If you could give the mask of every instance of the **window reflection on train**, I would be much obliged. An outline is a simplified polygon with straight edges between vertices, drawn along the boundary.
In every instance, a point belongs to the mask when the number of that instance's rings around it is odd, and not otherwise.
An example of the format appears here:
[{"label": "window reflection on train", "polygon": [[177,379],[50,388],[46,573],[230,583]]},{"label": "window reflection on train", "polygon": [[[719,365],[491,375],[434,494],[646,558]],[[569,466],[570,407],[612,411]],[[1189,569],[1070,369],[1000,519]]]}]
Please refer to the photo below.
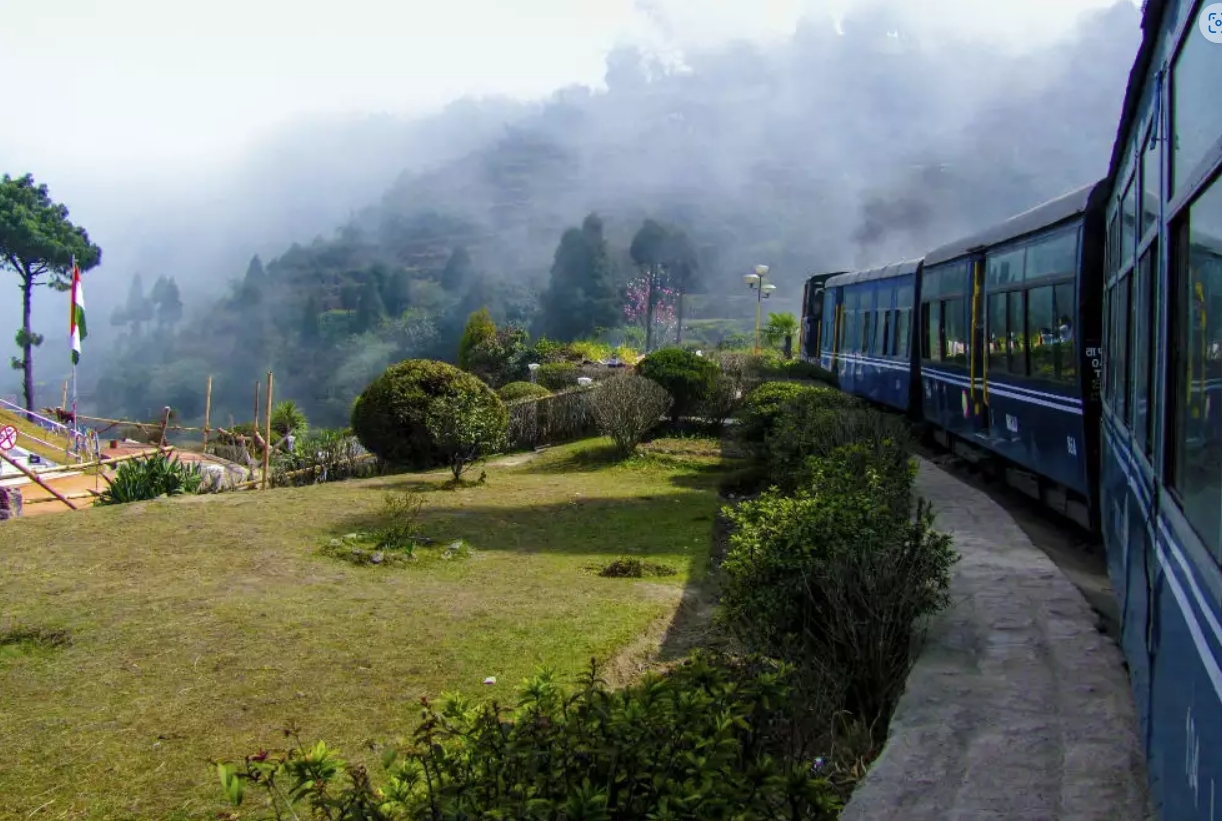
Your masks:
[{"label": "window reflection on train", "polygon": [[1186,516],[1202,536],[1218,534],[1220,527],[1219,497],[1222,493],[1222,182],[1218,181],[1190,207],[1188,217],[1174,230],[1173,264],[1180,273],[1178,287],[1180,305],[1179,339],[1174,346],[1175,366],[1173,403],[1177,406],[1174,418],[1178,431],[1172,456],[1173,482],[1183,500]]}]

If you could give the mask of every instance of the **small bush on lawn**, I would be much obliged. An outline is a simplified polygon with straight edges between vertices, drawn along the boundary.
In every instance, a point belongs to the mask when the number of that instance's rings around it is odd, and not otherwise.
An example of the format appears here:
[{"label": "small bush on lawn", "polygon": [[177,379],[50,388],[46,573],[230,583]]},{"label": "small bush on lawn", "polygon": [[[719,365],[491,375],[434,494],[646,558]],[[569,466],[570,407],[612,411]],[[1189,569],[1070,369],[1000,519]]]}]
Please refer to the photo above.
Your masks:
[{"label": "small bush on lawn", "polygon": [[452,443],[439,443],[429,428],[427,419],[434,400],[454,400],[455,406],[474,411],[490,418],[503,417],[504,408],[499,396],[481,380],[446,363],[426,360],[406,360],[390,367],[361,393],[352,410],[352,429],[363,446],[387,463],[412,467],[427,467],[439,464],[452,464]]},{"label": "small bush on lawn", "polygon": [[832,821],[842,806],[835,789],[794,734],[793,669],[755,657],[743,660],[700,656],[664,676],[652,675],[622,691],[608,691],[593,666],[571,696],[546,672],[523,684],[515,710],[491,702],[477,706],[455,695],[435,707],[423,698],[423,719],[415,733],[415,744],[403,751],[388,747],[381,759],[388,776],[378,788],[362,767],[349,765],[324,744],[250,756],[241,765],[217,764],[223,793],[235,804],[241,804],[248,785],[263,793],[269,808],[265,817],[321,818],[372,821],[412,821],[430,819],[521,819],[525,821],[628,821],[787,820]]},{"label": "small bush on lawn", "polygon": [[100,494],[97,505],[112,505],[152,499],[167,495],[197,494],[202,483],[201,469],[197,463],[183,463],[177,456],[169,457],[164,453],[159,452],[150,456],[118,463],[114,478],[105,477],[107,488]]},{"label": "small bush on lawn", "polygon": [[830,389],[816,389],[784,403],[766,439],[767,459],[771,480],[782,490],[793,491],[809,483],[811,459],[828,455],[843,444],[858,442],[868,443],[879,465],[893,471],[896,465],[907,465],[910,450],[909,433],[905,420],[862,406],[851,398]]},{"label": "small bush on lawn", "polygon": [[817,389],[811,386],[788,382],[764,382],[753,389],[744,397],[742,406],[738,411],[735,417],[737,424],[735,430],[735,437],[755,455],[761,457],[766,453],[765,442],[784,404],[790,400]]},{"label": "small bush on lawn", "polygon": [[722,568],[721,620],[733,631],[760,651],[799,661],[815,670],[820,681],[834,682],[848,711],[868,724],[887,717],[903,687],[910,665],[912,633],[919,621],[947,605],[951,567],[956,559],[949,536],[933,530],[933,516],[925,501],[918,501],[915,519],[910,514],[915,471],[911,466],[875,465],[872,444],[857,442],[833,450],[825,457],[811,459],[808,486],[789,496],[774,490],[725,512],[735,526]]},{"label": "small bush on lawn", "polygon": [[464,393],[454,396],[440,396],[431,400],[426,416],[426,425],[435,446],[442,455],[451,471],[455,482],[460,480],[463,473],[473,465],[503,448],[506,442],[508,414],[504,405],[497,397],[495,402],[488,400],[487,396],[474,393]]},{"label": "small bush on lawn", "polygon": [[647,561],[634,557],[615,559],[599,568],[598,575],[603,577],[622,578],[642,578],[648,576],[670,576],[675,575],[677,571],[669,565]]},{"label": "small bush on lawn", "polygon": [[629,372],[605,380],[596,390],[591,392],[594,415],[601,433],[612,438],[618,453],[625,456],[631,454],[648,433],[660,423],[662,417],[672,406],[672,398],[662,387],[652,380]]},{"label": "small bush on lawn", "polygon": [[666,390],[674,399],[670,412],[672,421],[677,422],[680,417],[694,415],[714,390],[719,370],[716,364],[690,351],[678,348],[666,348],[650,354],[636,366],[637,373],[654,381]]},{"label": "small bush on lawn", "polygon": [[509,383],[499,389],[498,393],[503,401],[507,403],[524,399],[535,399],[552,395],[551,391],[545,386],[535,383],[519,381]]}]

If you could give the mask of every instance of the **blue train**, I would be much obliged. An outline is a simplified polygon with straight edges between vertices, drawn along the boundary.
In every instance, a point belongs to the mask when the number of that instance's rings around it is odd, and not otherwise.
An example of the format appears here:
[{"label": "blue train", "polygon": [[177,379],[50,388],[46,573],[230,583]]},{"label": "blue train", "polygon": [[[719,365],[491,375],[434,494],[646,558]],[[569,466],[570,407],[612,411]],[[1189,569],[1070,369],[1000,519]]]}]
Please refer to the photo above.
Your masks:
[{"label": "blue train", "polygon": [[924,257],[868,270],[822,274],[807,282],[800,352],[834,373],[842,389],[925,422],[956,453],[1002,467],[1007,480],[1101,535],[1122,615],[1121,640],[1144,733],[1153,794],[1165,821],[1222,821],[1222,109],[1215,92],[1222,75],[1222,7],[1213,0],[1146,0],[1142,36],[1106,177],[973,235],[929,252]]}]

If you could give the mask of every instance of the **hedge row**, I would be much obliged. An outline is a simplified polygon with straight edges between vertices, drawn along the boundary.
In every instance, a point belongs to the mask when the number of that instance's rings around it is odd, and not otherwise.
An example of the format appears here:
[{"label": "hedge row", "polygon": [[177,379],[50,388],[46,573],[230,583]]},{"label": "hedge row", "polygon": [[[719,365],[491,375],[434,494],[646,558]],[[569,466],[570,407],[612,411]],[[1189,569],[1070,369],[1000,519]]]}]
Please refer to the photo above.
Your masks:
[{"label": "hedge row", "polygon": [[925,619],[947,605],[951,571],[956,558],[949,536],[935,530],[931,507],[915,495],[916,470],[905,423],[830,388],[766,382],[748,395],[735,433],[766,471],[771,487],[756,498],[726,510],[734,528],[722,567],[721,622],[752,648],[789,660],[803,669],[808,697],[825,717],[845,709],[862,724],[882,733],[911,666],[913,636]]}]

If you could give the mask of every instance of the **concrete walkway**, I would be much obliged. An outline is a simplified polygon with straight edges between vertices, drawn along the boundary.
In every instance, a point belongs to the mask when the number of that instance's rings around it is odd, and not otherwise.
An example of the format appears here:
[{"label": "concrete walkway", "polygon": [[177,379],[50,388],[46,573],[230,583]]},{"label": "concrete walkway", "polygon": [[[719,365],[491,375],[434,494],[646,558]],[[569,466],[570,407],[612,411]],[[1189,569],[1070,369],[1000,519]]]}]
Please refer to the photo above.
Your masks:
[{"label": "concrete walkway", "polygon": [[996,502],[924,460],[920,463],[919,491],[935,505],[938,528],[953,533],[961,557],[952,586],[955,605],[936,620],[893,719],[888,743],[842,815],[842,821],[1137,821],[1154,817],[1149,813],[1146,774],[1131,691],[1119,648],[1095,629],[1096,618],[1078,591]]}]

